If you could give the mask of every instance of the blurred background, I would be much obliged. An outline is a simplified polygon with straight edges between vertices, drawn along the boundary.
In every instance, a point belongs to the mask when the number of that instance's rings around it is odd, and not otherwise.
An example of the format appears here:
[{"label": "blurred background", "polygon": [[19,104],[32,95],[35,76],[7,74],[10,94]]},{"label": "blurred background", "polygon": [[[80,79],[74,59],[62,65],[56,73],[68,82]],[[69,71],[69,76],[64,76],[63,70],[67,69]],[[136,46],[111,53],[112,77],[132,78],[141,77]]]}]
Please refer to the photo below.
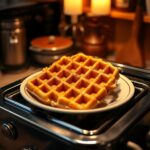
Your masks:
[{"label": "blurred background", "polygon": [[97,0],[78,0],[74,2],[69,0],[1,0],[0,4],[0,72],[2,77],[13,73],[30,70],[30,68],[37,68],[49,65],[63,55],[69,55],[80,52],[104,58],[104,59],[147,69],[150,69],[150,19],[150,8],[149,0],[107,0],[103,1]]}]

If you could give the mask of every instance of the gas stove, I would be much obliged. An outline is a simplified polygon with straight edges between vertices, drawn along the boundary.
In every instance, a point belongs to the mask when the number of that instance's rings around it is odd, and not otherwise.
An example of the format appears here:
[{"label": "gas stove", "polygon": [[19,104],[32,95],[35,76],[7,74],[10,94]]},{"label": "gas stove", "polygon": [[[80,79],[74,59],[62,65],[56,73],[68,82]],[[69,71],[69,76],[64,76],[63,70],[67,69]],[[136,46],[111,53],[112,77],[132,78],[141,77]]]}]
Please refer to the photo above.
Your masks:
[{"label": "gas stove", "polygon": [[[21,83],[23,79],[10,84],[0,89],[0,132],[1,130],[0,139],[0,149],[5,150],[50,150],[48,149],[56,150],[60,149],[69,150],[69,149],[76,150],[88,150],[92,149],[97,150],[112,150],[117,150],[120,146],[122,150],[123,149],[127,149],[134,144],[129,144],[129,140],[133,140],[134,135],[140,134],[144,134],[145,138],[147,135],[150,128],[144,128],[143,132],[139,133],[136,129],[140,126],[142,126],[140,122],[143,118],[149,111],[150,105],[150,81],[150,71],[120,64],[115,64],[119,69],[121,74],[125,75],[131,80],[135,87],[135,91],[134,95],[130,101],[122,106],[109,111],[97,113],[89,114],[74,114],[64,114],[56,113],[40,109],[30,104],[21,96],[19,88]],[[140,146],[146,149],[146,144],[137,143],[142,145]],[[134,130],[137,133],[133,133]],[[137,145],[132,147],[136,147]]]}]

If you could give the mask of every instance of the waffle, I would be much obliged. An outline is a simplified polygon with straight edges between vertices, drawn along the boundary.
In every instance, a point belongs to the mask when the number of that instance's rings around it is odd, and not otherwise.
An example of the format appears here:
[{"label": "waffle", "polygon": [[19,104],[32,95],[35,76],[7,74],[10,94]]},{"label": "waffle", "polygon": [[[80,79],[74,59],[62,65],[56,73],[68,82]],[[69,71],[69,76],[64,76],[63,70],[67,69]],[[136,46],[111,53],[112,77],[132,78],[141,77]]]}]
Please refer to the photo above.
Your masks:
[{"label": "waffle", "polygon": [[85,54],[80,53],[72,56],[64,56],[55,62],[50,66],[43,69],[39,74],[28,81],[26,86],[29,93],[33,95],[37,100],[44,104],[49,105],[53,107],[68,109],[75,109],[79,110],[90,109],[96,108],[98,105],[109,92],[113,88],[116,86],[116,82],[119,76],[119,70],[111,64],[99,58],[94,57],[85,55]]}]

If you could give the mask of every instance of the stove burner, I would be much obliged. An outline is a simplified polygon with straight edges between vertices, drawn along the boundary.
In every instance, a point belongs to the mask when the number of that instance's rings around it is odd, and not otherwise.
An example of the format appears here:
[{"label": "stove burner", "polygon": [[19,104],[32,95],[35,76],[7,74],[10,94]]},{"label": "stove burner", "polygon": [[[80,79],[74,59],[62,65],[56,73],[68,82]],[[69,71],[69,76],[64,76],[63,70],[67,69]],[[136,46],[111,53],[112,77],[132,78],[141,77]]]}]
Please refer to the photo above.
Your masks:
[{"label": "stove burner", "polygon": [[140,78],[135,77],[131,72],[130,75],[128,69],[126,73],[122,67],[120,71],[127,75],[133,83],[135,87],[135,92],[133,98],[127,103],[122,106],[109,111],[91,114],[76,115],[63,114],[51,112],[33,106],[23,99],[19,91],[20,84],[22,80],[11,84],[1,89],[1,99],[0,103],[1,105],[1,109],[7,112],[12,116],[14,116],[20,119],[20,122],[24,122],[28,124],[28,126],[35,129],[38,128],[42,133],[47,134],[54,137],[58,140],[58,139],[72,144],[76,144],[81,146],[98,145],[102,146],[117,140],[126,133],[126,131],[130,128],[141,118],[148,112],[150,105],[149,96],[150,98],[150,83]]}]

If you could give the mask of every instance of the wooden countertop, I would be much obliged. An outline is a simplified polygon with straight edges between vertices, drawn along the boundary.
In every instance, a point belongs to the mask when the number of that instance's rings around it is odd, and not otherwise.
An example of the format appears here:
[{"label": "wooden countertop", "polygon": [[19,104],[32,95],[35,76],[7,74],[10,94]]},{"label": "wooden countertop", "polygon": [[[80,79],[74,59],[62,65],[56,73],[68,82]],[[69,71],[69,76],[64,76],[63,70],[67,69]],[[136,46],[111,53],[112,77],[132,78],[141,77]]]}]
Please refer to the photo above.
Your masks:
[{"label": "wooden countertop", "polygon": [[34,67],[30,67],[25,69],[23,70],[22,70],[19,72],[8,73],[4,73],[0,72],[0,87],[2,87],[6,85],[16,81],[20,79],[24,78],[29,75],[39,70],[40,69],[38,69]]}]

